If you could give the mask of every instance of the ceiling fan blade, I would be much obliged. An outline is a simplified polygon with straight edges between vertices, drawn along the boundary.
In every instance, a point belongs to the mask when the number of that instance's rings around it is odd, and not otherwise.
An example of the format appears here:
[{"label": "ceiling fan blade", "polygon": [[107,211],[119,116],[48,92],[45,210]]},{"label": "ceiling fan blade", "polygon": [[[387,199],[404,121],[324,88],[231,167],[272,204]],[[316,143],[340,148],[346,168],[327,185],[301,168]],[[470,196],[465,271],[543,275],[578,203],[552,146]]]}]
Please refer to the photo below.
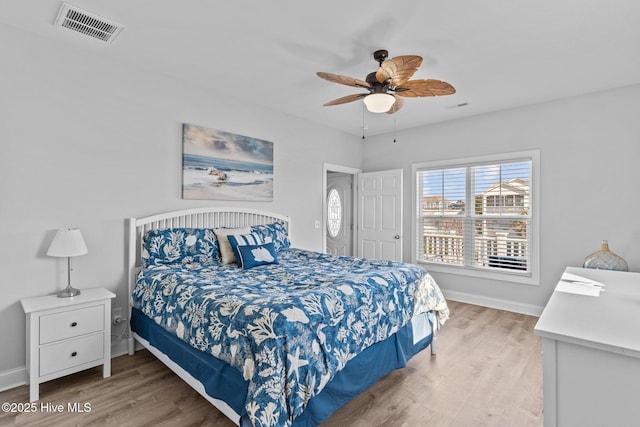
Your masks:
[{"label": "ceiling fan blade", "polygon": [[370,88],[372,86],[368,82],[357,79],[350,77],[329,73],[323,72],[317,72],[317,75],[322,78],[331,82],[337,83],[349,86],[356,87]]},{"label": "ceiling fan blade", "polygon": [[366,94],[354,94],[335,99],[324,104],[322,105],[325,106],[330,106],[342,104],[351,102],[356,101],[365,97],[369,94],[368,93]]},{"label": "ceiling fan blade", "polygon": [[392,87],[400,86],[410,78],[415,73],[422,63],[422,57],[413,55],[395,57],[386,61],[382,62],[376,73],[377,82],[384,83],[388,81],[389,86]]},{"label": "ceiling fan blade", "polygon": [[404,100],[395,94],[391,94],[395,97],[395,101],[394,103],[391,107],[386,113],[388,114],[392,114],[396,112],[402,108],[404,104]]},{"label": "ceiling fan blade", "polygon": [[409,80],[402,84],[402,87],[397,88],[397,95],[404,97],[419,97],[442,96],[454,94],[456,91],[454,87],[448,83],[433,79],[426,79],[422,80]]}]

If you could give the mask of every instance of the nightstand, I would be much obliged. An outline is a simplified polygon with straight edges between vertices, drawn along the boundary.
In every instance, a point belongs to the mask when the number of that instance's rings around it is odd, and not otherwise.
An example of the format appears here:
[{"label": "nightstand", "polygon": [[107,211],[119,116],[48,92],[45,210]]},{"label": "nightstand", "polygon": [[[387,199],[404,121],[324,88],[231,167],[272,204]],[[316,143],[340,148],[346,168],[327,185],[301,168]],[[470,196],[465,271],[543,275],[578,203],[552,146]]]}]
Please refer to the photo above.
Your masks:
[{"label": "nightstand", "polygon": [[26,316],[26,366],[29,378],[31,402],[39,400],[39,384],[44,382],[103,364],[103,378],[109,377],[111,368],[111,300],[116,295],[105,288],[94,288],[92,289],[83,289],[80,295],[67,298],[58,298],[55,294],[37,297],[22,299],[21,303]]}]

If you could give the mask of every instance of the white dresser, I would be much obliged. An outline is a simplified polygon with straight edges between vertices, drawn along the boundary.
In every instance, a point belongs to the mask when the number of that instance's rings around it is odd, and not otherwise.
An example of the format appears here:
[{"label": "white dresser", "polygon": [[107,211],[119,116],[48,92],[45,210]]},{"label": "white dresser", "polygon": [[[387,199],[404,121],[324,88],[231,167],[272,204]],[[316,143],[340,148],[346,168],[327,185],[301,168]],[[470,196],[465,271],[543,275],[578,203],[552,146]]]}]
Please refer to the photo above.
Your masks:
[{"label": "white dresser", "polygon": [[110,377],[111,337],[111,300],[116,295],[104,288],[82,289],[80,295],[68,298],[58,298],[55,294],[20,300],[26,316],[26,365],[29,377],[30,393],[30,401],[39,400],[39,383],[103,364],[103,377]]},{"label": "white dresser", "polygon": [[634,426],[640,425],[640,273],[633,273],[568,267],[565,272],[605,284],[604,290],[597,297],[554,291],[534,329],[534,333],[542,337],[543,351],[543,407],[545,427]]}]

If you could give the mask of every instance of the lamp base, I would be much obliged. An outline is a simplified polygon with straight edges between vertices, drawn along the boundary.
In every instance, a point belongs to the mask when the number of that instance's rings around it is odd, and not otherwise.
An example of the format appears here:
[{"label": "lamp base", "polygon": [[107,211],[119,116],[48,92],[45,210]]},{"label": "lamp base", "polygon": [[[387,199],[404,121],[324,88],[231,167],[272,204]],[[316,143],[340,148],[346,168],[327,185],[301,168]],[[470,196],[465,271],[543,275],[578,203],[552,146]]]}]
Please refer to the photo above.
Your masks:
[{"label": "lamp base", "polygon": [[58,298],[66,298],[76,296],[80,294],[82,292],[78,289],[73,288],[69,284],[65,289],[61,291],[56,294]]}]

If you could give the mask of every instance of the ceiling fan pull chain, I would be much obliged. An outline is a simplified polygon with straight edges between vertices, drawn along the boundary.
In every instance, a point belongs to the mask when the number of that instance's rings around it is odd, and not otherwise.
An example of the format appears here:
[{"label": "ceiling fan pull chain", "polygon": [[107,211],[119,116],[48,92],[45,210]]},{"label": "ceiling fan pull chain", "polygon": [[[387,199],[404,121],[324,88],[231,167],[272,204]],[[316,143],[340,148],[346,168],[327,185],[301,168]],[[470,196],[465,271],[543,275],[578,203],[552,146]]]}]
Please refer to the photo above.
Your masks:
[{"label": "ceiling fan pull chain", "polygon": [[365,105],[363,102],[362,107],[362,138],[364,141],[365,137]]},{"label": "ceiling fan pull chain", "polygon": [[396,143],[396,116],[394,116],[394,137],[393,142]]}]

